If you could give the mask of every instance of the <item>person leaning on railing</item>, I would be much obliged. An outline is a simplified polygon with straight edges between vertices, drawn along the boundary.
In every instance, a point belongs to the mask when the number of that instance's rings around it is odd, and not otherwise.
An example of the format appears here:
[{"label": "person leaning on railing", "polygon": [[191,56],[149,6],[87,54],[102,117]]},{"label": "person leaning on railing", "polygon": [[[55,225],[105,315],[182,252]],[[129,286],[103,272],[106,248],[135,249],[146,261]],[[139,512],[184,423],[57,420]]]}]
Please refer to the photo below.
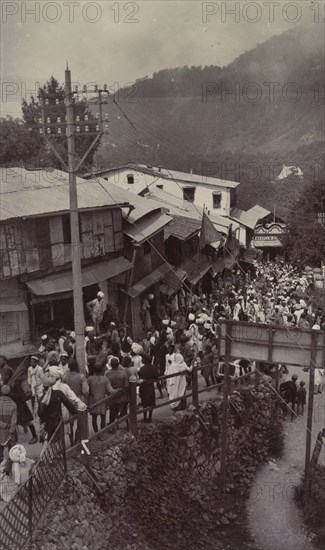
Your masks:
[{"label": "person leaning on railing", "polygon": [[77,409],[65,395],[62,391],[53,388],[57,381],[56,377],[48,372],[46,372],[43,380],[44,394],[39,404],[39,410],[38,412],[41,424],[40,433],[40,441],[43,443],[50,440],[62,420],[62,403],[67,409],[73,415],[77,413]]}]

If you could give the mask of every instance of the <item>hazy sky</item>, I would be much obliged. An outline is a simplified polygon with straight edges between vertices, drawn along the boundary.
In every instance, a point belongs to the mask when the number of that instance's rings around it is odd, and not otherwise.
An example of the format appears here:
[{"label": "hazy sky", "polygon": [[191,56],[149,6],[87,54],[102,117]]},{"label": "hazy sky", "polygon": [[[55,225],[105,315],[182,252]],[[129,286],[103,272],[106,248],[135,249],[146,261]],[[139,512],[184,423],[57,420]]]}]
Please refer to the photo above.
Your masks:
[{"label": "hazy sky", "polygon": [[[90,1],[9,1],[1,0],[2,14],[1,20],[2,40],[1,67],[2,85],[1,114],[20,115],[20,102],[22,97],[35,90],[37,81],[43,83],[52,75],[63,82],[65,65],[68,58],[74,82],[84,83],[95,82],[112,86],[117,81],[120,87],[161,69],[189,65],[226,65],[246,50],[251,49],[271,36],[299,24],[302,20],[313,22],[318,19],[317,8],[318,2],[283,2],[262,1],[256,2],[236,1],[203,2],[196,0],[141,0],[136,2]],[[228,12],[235,10],[234,15]]]}]

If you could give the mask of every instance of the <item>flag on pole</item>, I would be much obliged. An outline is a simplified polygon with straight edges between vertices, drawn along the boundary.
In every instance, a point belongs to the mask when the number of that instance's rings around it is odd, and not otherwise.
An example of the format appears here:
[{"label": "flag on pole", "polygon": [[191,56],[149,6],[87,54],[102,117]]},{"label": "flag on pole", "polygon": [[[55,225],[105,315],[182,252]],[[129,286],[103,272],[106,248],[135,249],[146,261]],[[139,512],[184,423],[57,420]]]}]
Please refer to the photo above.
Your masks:
[{"label": "flag on pole", "polygon": [[207,244],[211,245],[217,243],[222,243],[224,239],[221,233],[217,230],[212,222],[208,216],[205,212],[203,212],[202,223],[200,235],[199,250],[202,250]]},{"label": "flag on pole", "polygon": [[235,259],[236,259],[239,253],[239,244],[237,240],[238,239],[235,239],[233,235],[232,225],[231,223],[228,229],[228,232],[225,244],[224,246],[226,254],[229,256],[231,256]]}]

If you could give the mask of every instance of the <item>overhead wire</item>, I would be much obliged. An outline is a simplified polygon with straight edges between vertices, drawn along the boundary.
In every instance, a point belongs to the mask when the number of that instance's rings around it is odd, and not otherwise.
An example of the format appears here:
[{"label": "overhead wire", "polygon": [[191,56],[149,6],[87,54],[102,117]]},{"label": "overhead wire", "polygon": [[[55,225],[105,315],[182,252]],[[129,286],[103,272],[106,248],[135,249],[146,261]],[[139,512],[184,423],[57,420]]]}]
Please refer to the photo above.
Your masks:
[{"label": "overhead wire", "polygon": [[[189,292],[192,297],[193,293],[191,288],[187,286],[187,284],[183,282],[172,265],[168,262],[160,252],[154,245],[149,238],[144,235],[142,231],[138,228],[136,222],[132,221],[131,222],[149,244],[155,251],[163,261],[165,263],[168,265],[180,282]],[[116,204],[120,208],[121,208],[115,199],[101,183],[99,178],[95,176],[95,180],[100,184],[102,188],[110,197]],[[264,380],[271,388],[284,403],[285,403],[280,394],[264,379]],[[177,181],[168,170],[167,170],[172,180],[182,189]],[[251,364],[253,361],[244,354],[244,358],[248,360]],[[216,320],[216,325],[221,328],[222,325]],[[298,344],[302,351],[305,351],[303,347],[299,344]],[[76,153],[76,157],[80,160],[82,159]],[[257,372],[263,376],[263,375],[257,368]],[[199,297],[198,301],[203,305],[203,304]],[[234,341],[230,336],[230,340],[234,343]],[[290,330],[286,327],[284,327],[288,330],[290,335]],[[195,208],[199,211],[195,204]],[[314,366],[317,367],[314,362]]]}]

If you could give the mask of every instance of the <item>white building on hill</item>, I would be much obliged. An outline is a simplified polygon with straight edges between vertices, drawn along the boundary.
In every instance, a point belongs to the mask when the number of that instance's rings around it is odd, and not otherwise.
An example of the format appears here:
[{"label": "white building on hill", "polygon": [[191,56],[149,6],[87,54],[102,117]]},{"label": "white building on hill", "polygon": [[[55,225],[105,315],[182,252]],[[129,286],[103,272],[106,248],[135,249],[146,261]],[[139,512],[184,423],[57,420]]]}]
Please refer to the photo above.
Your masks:
[{"label": "white building on hill", "polygon": [[295,178],[297,177],[301,179],[303,177],[303,173],[301,169],[297,166],[293,165],[288,166],[284,164],[281,173],[276,177],[277,181],[281,181],[288,178],[289,179]]},{"label": "white building on hill", "polygon": [[136,194],[144,196],[156,190],[160,190],[165,191],[179,199],[192,203],[201,208],[206,207],[211,213],[215,213],[224,216],[229,216],[231,208],[235,206],[236,196],[236,189],[240,183],[206,176],[187,173],[159,168],[154,168],[143,165],[128,165],[99,171],[88,175],[90,177],[98,176],[121,187],[126,190]]}]

